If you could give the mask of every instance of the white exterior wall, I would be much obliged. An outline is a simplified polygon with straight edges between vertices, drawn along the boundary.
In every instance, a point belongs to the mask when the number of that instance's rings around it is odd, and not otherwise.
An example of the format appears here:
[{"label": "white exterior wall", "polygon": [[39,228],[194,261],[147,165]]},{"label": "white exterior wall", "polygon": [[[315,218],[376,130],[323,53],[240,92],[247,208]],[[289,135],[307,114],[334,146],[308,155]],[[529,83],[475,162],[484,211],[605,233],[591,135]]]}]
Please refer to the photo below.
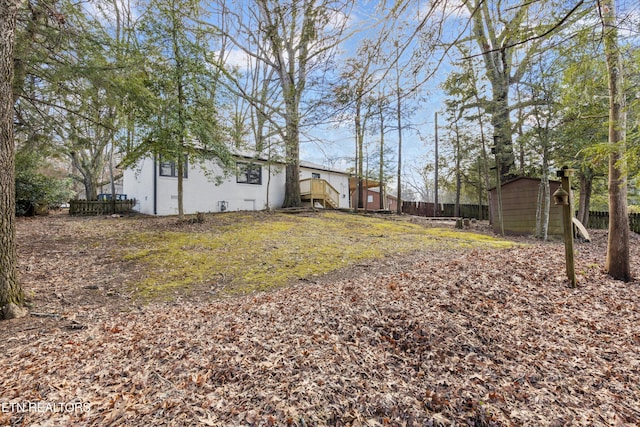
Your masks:
[{"label": "white exterior wall", "polygon": [[153,161],[151,158],[143,158],[135,166],[124,170],[123,177],[123,192],[130,199],[136,199],[137,203],[134,207],[136,211],[147,214],[154,214],[153,209],[153,172],[154,174]]},{"label": "white exterior wall", "polygon": [[[236,182],[235,172],[216,185],[215,177],[222,174],[221,168],[214,161],[207,161],[203,164],[188,164],[188,175],[183,184],[183,201],[185,214],[193,214],[197,212],[221,212],[222,202],[226,204],[226,211],[255,210],[265,210],[268,202],[270,208],[280,208],[284,202],[285,184],[285,170],[283,165],[269,165],[264,162],[240,158],[237,162],[262,164],[262,181],[261,185]],[[154,167],[153,159],[148,157],[141,160],[133,167],[124,171],[123,193],[130,199],[135,198],[137,203],[134,209],[140,213],[152,215],[178,215],[177,184],[177,177],[159,176],[159,167]],[[311,178],[313,173],[320,174],[320,178],[330,183],[340,194],[339,208],[349,209],[348,174],[306,166],[300,166],[300,179]],[[157,199],[154,212],[154,173]],[[209,172],[205,174],[203,167]]]},{"label": "white exterior wall", "polygon": [[[281,207],[284,200],[284,186],[285,178],[284,169],[278,165],[269,166],[258,161],[252,163],[262,165],[262,184],[237,183],[235,172],[216,185],[215,177],[223,174],[221,168],[212,161],[207,161],[203,164],[188,164],[188,176],[183,180],[183,205],[185,214],[193,214],[197,212],[221,212],[223,203],[226,207],[225,211],[254,210],[263,210],[267,208],[267,201],[271,208]],[[124,190],[128,197],[139,200],[134,209],[144,214],[173,215],[178,214],[177,177],[160,176],[157,167],[155,170],[157,199],[154,213],[154,165],[151,158],[144,158],[135,168],[125,170],[124,181]],[[269,182],[269,168],[271,168],[271,177]],[[243,163],[251,160],[238,160]],[[203,166],[208,171],[206,175]]]}]

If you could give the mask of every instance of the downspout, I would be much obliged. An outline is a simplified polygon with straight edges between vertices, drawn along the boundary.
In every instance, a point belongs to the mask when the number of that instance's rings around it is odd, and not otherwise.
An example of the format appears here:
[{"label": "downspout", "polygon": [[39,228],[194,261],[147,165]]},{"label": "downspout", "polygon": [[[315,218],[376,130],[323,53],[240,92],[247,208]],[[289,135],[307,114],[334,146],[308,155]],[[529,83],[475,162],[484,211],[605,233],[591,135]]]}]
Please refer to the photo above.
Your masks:
[{"label": "downspout", "polygon": [[157,216],[157,174],[158,176],[157,169],[157,156],[154,156],[153,159],[153,214]]}]

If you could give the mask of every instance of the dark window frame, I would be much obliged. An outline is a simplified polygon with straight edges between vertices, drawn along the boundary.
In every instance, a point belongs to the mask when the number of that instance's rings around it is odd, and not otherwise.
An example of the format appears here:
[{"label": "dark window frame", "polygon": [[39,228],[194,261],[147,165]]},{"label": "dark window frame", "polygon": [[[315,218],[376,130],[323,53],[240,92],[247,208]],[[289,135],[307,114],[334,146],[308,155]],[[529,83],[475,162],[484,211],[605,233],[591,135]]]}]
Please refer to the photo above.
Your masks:
[{"label": "dark window frame", "polygon": [[241,184],[258,185],[262,185],[262,165],[257,163],[242,162],[238,161],[236,164],[236,182]]},{"label": "dark window frame", "polygon": [[[159,155],[158,162],[158,166],[159,176],[166,177],[170,177],[177,178],[177,165],[175,160],[171,160],[163,161],[162,155]],[[185,153],[184,157],[183,178],[186,179],[188,178],[188,157]]]}]

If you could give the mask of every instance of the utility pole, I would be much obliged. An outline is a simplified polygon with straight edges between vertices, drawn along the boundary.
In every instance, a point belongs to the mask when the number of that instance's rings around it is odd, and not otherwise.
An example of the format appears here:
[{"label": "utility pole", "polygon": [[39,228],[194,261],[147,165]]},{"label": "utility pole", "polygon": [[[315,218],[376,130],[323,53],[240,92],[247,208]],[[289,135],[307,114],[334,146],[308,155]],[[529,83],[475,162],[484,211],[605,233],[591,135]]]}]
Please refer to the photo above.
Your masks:
[{"label": "utility pole", "polygon": [[396,40],[395,47],[396,45],[396,77],[397,111],[398,139],[398,156],[397,179],[397,214],[402,215],[402,190],[401,186],[402,160],[402,132],[401,109],[400,77],[399,68],[400,53],[399,52],[399,44]]}]

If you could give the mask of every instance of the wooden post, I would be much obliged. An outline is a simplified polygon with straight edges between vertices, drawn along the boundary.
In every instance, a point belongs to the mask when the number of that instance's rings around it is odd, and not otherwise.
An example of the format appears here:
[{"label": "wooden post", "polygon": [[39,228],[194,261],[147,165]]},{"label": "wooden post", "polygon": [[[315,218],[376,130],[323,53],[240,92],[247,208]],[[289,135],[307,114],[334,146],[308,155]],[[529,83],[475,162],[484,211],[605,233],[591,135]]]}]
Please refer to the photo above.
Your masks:
[{"label": "wooden post", "polygon": [[[570,178],[573,174],[575,170],[565,167],[557,172],[557,176],[561,178],[561,187],[566,194],[566,200],[561,201],[555,200],[556,204],[562,204],[563,214],[563,230],[565,247],[566,269],[566,273],[570,283],[570,287],[574,288],[577,286],[574,263],[573,236],[572,206],[571,201],[571,187]],[[553,195],[555,197],[557,193]]]}]

